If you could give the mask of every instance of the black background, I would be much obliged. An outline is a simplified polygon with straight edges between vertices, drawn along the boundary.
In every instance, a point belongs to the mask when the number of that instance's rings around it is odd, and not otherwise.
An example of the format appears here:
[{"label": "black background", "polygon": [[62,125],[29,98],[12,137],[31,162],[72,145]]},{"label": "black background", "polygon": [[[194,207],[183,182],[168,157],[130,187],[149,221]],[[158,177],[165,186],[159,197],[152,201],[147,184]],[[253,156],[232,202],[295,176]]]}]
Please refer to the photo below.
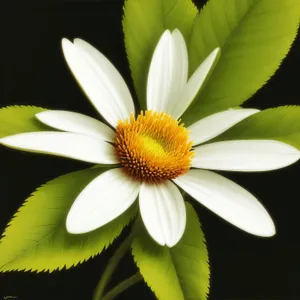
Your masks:
[{"label": "black background", "polygon": [[[97,115],[80,90],[65,65],[60,48],[61,37],[81,37],[94,45],[110,59],[122,74],[132,90],[132,83],[124,49],[121,23],[123,0],[89,1],[73,1],[69,0],[62,3],[41,3],[21,5],[10,4],[3,7],[0,12],[0,31],[1,35],[0,52],[0,106],[19,104],[29,104],[50,108],[72,110],[93,116]],[[228,177],[245,187],[260,199],[269,211],[276,223],[277,233],[275,237],[267,239],[251,236],[233,227],[199,205],[193,206],[197,209],[207,239],[211,262],[211,290],[210,299],[281,299],[292,300],[300,299],[300,223],[299,216],[300,206],[299,185],[300,163],[285,169],[268,173],[246,174],[226,173]],[[117,247],[122,237],[113,246],[96,258],[73,269],[49,274],[21,273],[13,272],[0,275],[0,297],[12,295],[24,300],[91,299],[92,292],[108,259]],[[53,157],[29,154],[0,148],[1,165],[0,230],[4,229],[8,221],[29,194],[41,184],[59,175],[84,168],[87,164]],[[298,36],[289,54],[275,75],[245,106],[263,109],[280,105],[300,104],[299,95],[300,40]],[[118,299],[156,299],[145,284],[140,283],[122,294]],[[129,254],[115,275],[114,281],[120,280],[135,272],[135,267]],[[199,7],[206,1],[197,1]]]}]

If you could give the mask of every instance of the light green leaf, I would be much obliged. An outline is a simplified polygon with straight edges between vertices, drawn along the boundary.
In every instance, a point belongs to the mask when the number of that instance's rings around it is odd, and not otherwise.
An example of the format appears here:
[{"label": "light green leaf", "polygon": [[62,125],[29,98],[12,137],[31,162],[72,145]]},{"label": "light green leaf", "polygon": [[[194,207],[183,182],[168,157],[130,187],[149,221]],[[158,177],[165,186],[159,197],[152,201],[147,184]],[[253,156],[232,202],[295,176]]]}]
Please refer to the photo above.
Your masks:
[{"label": "light green leaf", "polygon": [[72,235],[67,232],[65,228],[65,220],[68,212],[75,198],[90,181],[107,169],[102,168],[94,168],[67,174],[50,181],[43,186],[37,189],[16,214],[9,224],[5,231],[0,244],[0,271],[24,270],[39,271],[52,271],[56,269],[69,268],[85,261],[101,252],[104,248],[108,247],[121,232],[123,228],[136,215],[136,206],[133,206],[119,217],[106,225],[92,232],[79,235]]},{"label": "light green leaf", "polygon": [[189,40],[192,24],[197,13],[197,10],[191,0],[126,0],[124,8],[123,30],[125,37],[125,45],[137,96],[142,109],[146,109],[146,84],[151,58],[157,43],[164,30],[168,29],[172,30],[177,28],[181,31],[187,43]]},{"label": "light green leaf", "polygon": [[190,69],[192,73],[211,51],[217,47],[221,47],[221,57],[210,79],[200,94],[181,118],[187,126],[206,116],[222,110],[240,105],[250,97],[269,80],[279,66],[282,60],[287,54],[296,35],[299,24],[300,14],[300,1],[289,0],[210,0],[204,8],[196,18],[191,36],[189,48]]},{"label": "light green leaf", "polygon": [[35,114],[36,114],[47,109],[33,106],[9,106],[0,109],[0,138],[11,135],[20,133],[38,131],[47,130],[48,127],[44,125],[35,118]]},{"label": "light green leaf", "polygon": [[182,238],[178,244],[172,248],[162,247],[154,242],[141,224],[139,231],[132,245],[132,252],[136,263],[146,282],[159,300],[191,300],[193,299],[202,300],[206,299],[209,291],[209,278],[210,274],[209,269],[208,255],[204,235],[201,229],[199,221],[196,213],[190,204],[186,203],[187,215],[187,224],[185,232]]},{"label": "light green leaf", "polygon": [[281,141],[291,145],[299,149],[300,151],[300,106],[282,106],[275,108],[267,109],[251,116],[237,124],[233,127],[216,138],[212,141],[232,140],[239,139],[268,139]]}]

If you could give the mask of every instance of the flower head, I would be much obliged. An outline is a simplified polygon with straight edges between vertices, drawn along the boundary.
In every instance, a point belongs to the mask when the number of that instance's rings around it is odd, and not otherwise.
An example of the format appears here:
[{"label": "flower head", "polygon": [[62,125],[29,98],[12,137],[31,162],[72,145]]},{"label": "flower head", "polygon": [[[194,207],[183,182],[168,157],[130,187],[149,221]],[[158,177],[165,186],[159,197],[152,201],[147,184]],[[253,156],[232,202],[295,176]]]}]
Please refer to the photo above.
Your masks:
[{"label": "flower head", "polygon": [[125,173],[142,182],[148,182],[159,183],[165,180],[174,179],[181,175],[185,174],[190,168],[193,154],[192,147],[192,143],[189,139],[188,131],[176,120],[166,113],[159,113],[147,110],[144,114],[143,112],[135,119],[133,114],[128,121],[120,121],[116,128],[116,134],[115,145],[119,161],[123,168]]},{"label": "flower head", "polygon": [[75,234],[91,231],[109,222],[127,210],[138,197],[141,216],[149,233],[157,243],[171,247],[179,241],[185,229],[186,219],[185,205],[179,187],[205,206],[232,224],[250,233],[261,236],[272,236],[275,232],[273,221],[263,206],[248,191],[226,178],[209,170],[242,171],[264,171],[277,169],[292,164],[300,158],[299,151],[288,144],[271,140],[242,140],[205,143],[259,110],[254,109],[231,109],[214,114],[199,121],[186,128],[179,118],[190,105],[206,79],[212,71],[221,50],[216,48],[188,79],[188,57],[184,38],[177,29],[171,33],[168,29],[162,36],[154,52],[149,71],[147,87],[147,110],[136,113],[129,90],[118,71],[101,53],[83,40],[75,39],[73,44],[65,38],[62,43],[63,51],[68,65],[88,98],[110,126],[90,117],[77,113],[65,111],[45,111],[36,115],[39,120],[47,125],[60,131],[36,132],[19,134],[2,138],[0,143],[7,146],[24,150],[63,156],[92,163],[108,165],[111,169],[103,173],[88,184],[75,200],[67,216],[66,225],[68,231]]}]

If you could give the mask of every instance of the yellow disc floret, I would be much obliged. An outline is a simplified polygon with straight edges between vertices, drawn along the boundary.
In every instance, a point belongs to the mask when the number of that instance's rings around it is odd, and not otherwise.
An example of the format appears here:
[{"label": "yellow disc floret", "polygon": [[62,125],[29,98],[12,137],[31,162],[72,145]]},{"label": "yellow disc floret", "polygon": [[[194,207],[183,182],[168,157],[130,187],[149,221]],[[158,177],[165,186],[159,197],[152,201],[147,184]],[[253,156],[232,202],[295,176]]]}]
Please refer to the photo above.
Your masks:
[{"label": "yellow disc floret", "polygon": [[129,175],[138,180],[142,181],[157,182],[169,179],[173,179],[187,172],[191,165],[191,159],[193,155],[192,147],[192,143],[189,139],[188,131],[184,127],[184,125],[174,119],[169,115],[165,113],[159,113],[151,111],[141,112],[136,119],[132,114],[129,120],[119,122],[116,129],[116,136],[115,145],[118,157],[124,171]]}]

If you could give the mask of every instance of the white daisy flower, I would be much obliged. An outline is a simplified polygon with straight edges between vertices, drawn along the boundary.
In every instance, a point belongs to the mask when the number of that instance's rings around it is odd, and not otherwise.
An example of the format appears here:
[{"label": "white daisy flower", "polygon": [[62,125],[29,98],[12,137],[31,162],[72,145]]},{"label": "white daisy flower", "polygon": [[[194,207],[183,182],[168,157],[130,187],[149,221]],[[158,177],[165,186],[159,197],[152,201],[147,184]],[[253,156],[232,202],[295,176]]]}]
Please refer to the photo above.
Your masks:
[{"label": "white daisy flower", "polygon": [[249,233],[260,236],[271,236],[275,234],[274,223],[266,210],[252,194],[230,180],[209,170],[240,171],[265,171],[278,169],[296,162],[300,157],[299,151],[288,144],[271,140],[245,140],[227,141],[202,144],[217,136],[247,117],[259,111],[255,109],[232,109],[214,114],[198,121],[186,129],[178,120],[191,103],[217,60],[220,49],[215,49],[188,80],[188,58],[186,46],[182,35],[177,29],[171,33],[168,29],[162,36],[155,50],[150,67],[147,86],[147,111],[136,114],[133,101],[127,86],[118,71],[100,52],[83,40],[75,39],[73,43],[63,38],[62,47],[66,60],[75,77],[94,106],[111,127],[93,118],[77,113],[65,111],[45,111],[36,115],[41,122],[62,132],[53,131],[24,133],[6,137],[0,140],[1,144],[17,149],[63,156],[96,164],[106,164],[115,166],[98,176],[80,193],[69,211],[66,221],[66,228],[70,233],[77,234],[88,232],[107,224],[128,209],[138,197],[141,217],[149,233],[157,243],[171,247],[177,243],[184,233],[186,222],[186,214],[184,200],[179,187],[199,202],[232,224]]}]

